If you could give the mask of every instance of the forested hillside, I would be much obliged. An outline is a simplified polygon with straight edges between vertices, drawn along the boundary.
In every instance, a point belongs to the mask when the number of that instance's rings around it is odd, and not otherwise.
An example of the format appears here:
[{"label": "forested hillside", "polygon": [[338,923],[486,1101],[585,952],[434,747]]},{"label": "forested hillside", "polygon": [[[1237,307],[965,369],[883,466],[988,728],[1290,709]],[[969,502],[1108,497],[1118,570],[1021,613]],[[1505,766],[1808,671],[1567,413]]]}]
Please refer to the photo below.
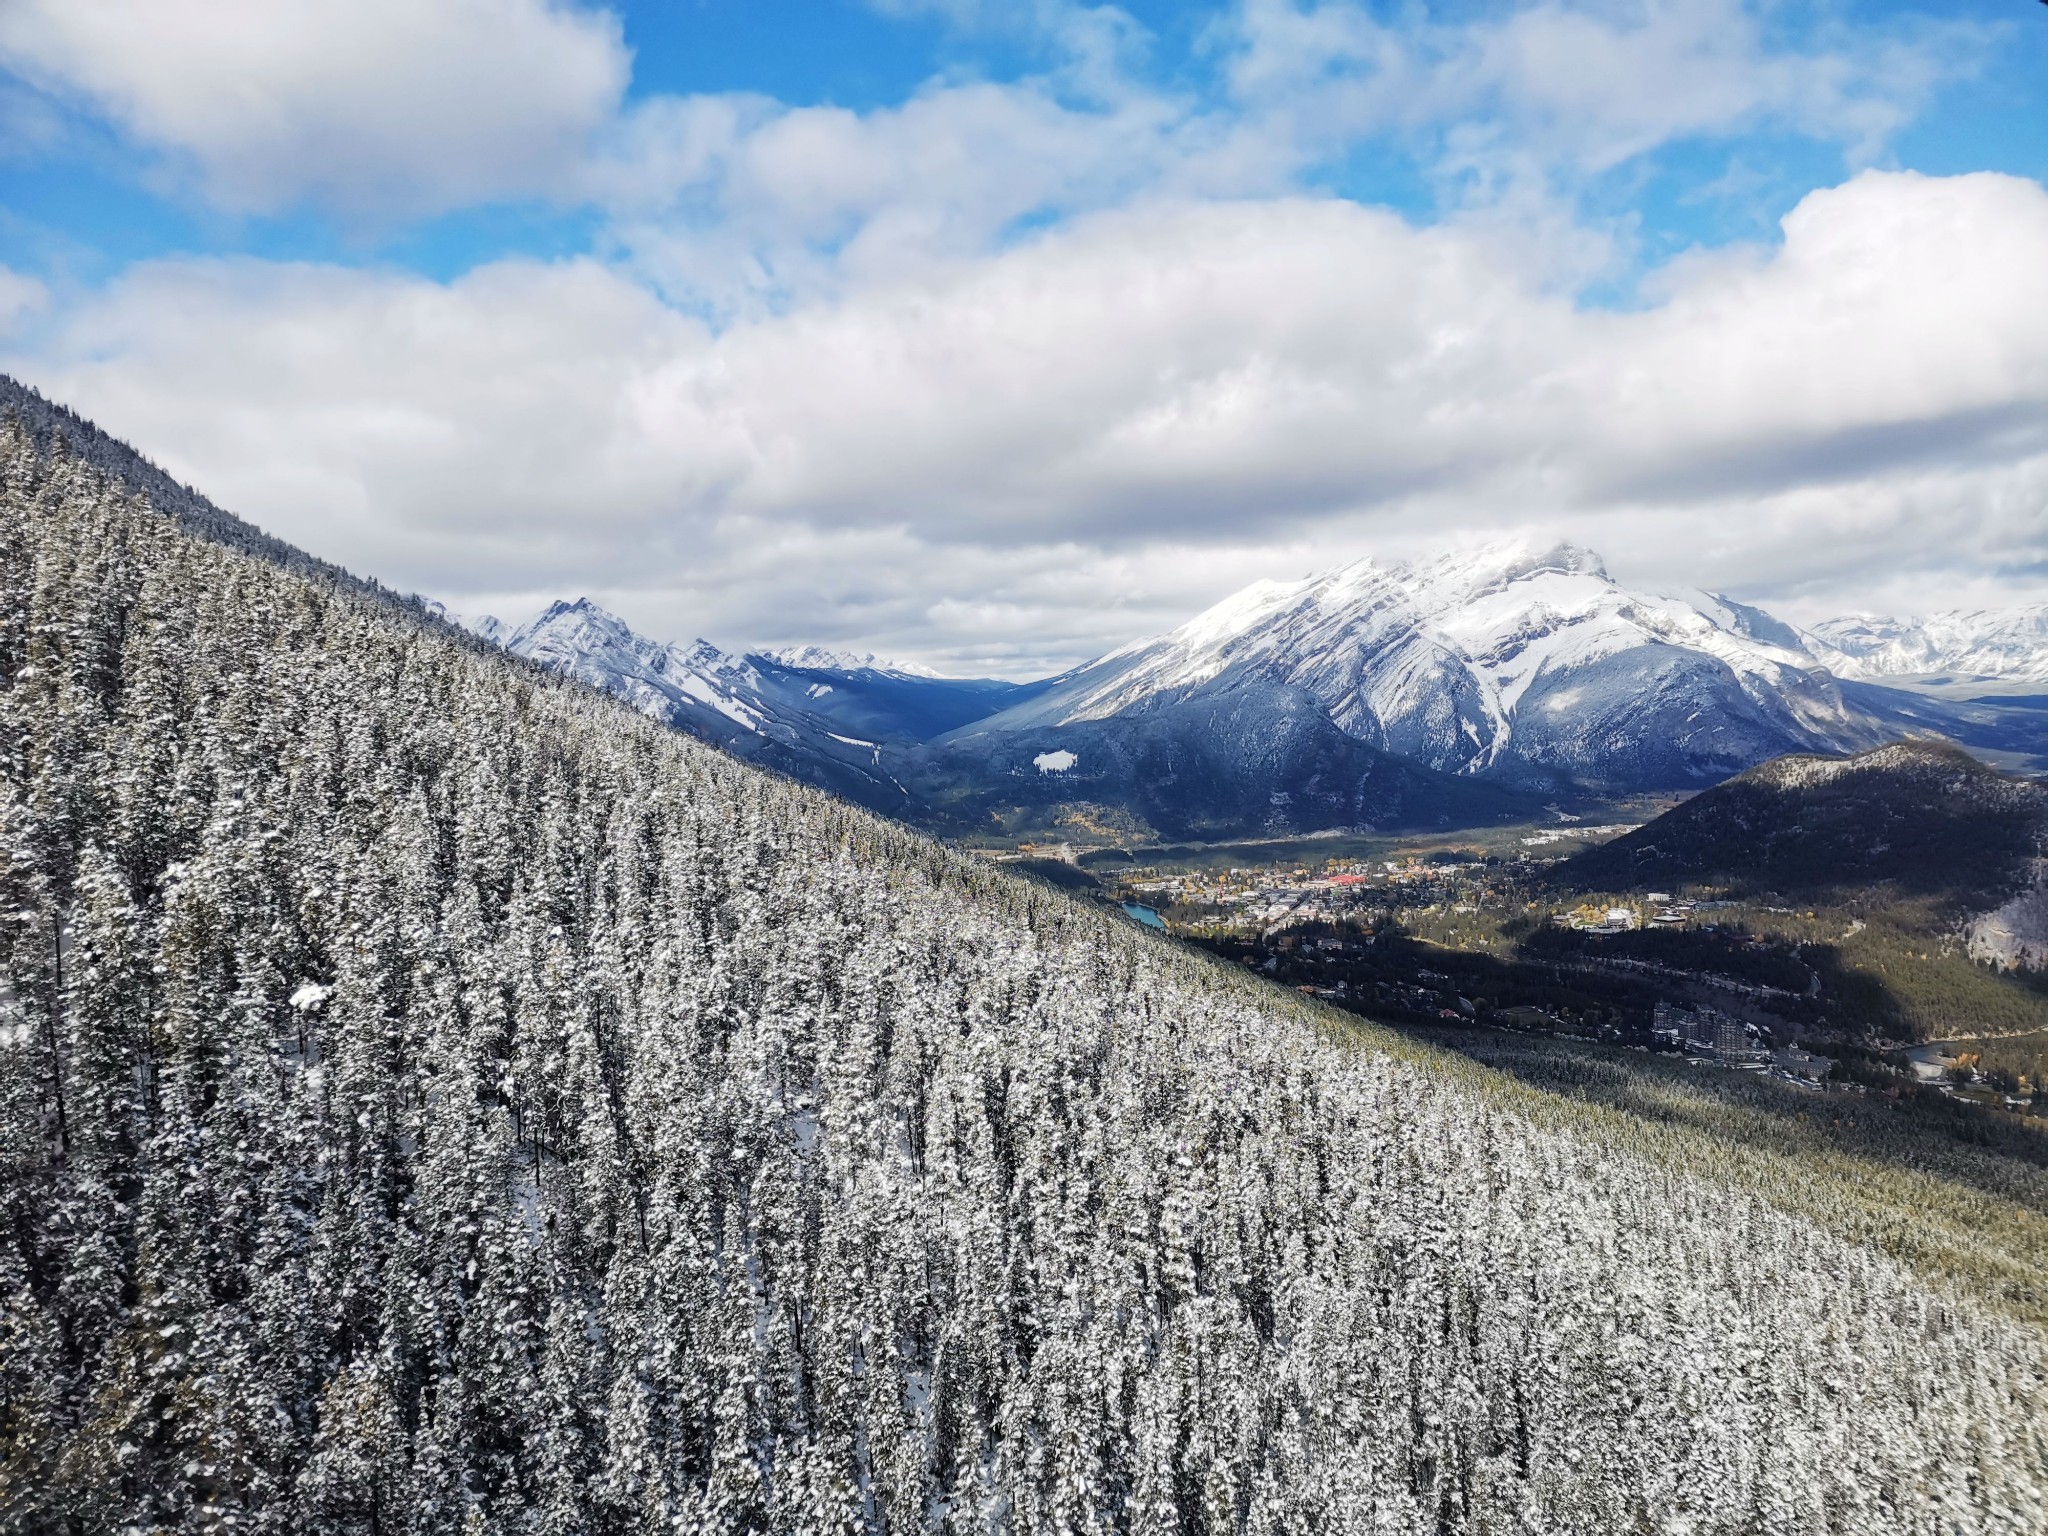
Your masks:
[{"label": "forested hillside", "polygon": [[1295,999],[795,785],[772,778],[336,584],[202,542],[11,428],[0,448],[0,1521],[8,1531],[547,1532],[701,1531],[2037,1532],[2048,1491],[2042,1340],[2018,1310],[1863,1237],[1778,1209],[1727,1160],[1688,1169],[1487,1073],[1359,1033]]},{"label": "forested hillside", "polygon": [[366,595],[424,614],[424,606],[286,543],[225,510],[192,487],[183,484],[127,444],[66,407],[5,374],[0,374],[0,421],[14,420],[41,453],[59,451],[86,462],[132,493],[147,497],[152,508],[175,519],[189,533],[281,566],[350,586]]},{"label": "forested hillside", "polygon": [[1681,804],[1639,829],[1572,858],[1558,871],[1560,880],[1599,890],[1708,881],[1746,895],[1815,900],[1881,887],[1940,900],[1960,912],[1995,905],[2028,882],[2030,865],[2048,836],[2048,786],[2000,774],[1948,742],[1912,739],[1847,757],[1789,756],[1758,766]]}]

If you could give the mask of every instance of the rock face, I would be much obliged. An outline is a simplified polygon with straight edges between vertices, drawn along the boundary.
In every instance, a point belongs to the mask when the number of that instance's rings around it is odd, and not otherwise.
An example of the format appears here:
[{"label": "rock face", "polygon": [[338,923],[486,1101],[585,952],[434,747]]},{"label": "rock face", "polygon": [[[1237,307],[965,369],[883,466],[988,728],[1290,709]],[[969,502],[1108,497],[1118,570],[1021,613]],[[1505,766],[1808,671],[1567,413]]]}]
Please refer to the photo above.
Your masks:
[{"label": "rock face", "polygon": [[2048,968],[2048,859],[2035,859],[2032,865],[2032,883],[2009,901],[1970,922],[1964,931],[1967,950],[1972,959],[2000,966],[2037,969]]},{"label": "rock face", "polygon": [[1127,647],[1079,670],[1037,697],[963,729],[954,739],[1137,715],[1224,693],[1293,689],[1316,702],[1340,730],[1362,742],[1434,770],[1540,788],[1564,781],[1617,790],[1711,783],[1788,750],[1854,750],[1899,734],[1881,711],[1850,701],[1794,630],[1758,610],[1706,593],[1653,596],[1619,586],[1595,553],[1566,544],[1546,548],[1511,542],[1415,565],[1365,560],[1308,581],[1256,583],[1167,635]]}]

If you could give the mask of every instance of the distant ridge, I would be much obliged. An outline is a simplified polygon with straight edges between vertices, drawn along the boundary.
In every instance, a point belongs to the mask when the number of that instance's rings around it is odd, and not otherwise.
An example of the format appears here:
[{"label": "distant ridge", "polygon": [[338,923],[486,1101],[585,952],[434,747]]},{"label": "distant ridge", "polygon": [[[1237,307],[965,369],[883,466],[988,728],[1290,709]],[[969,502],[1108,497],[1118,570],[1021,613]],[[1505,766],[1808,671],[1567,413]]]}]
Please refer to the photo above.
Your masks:
[{"label": "distant ridge", "polygon": [[886,675],[939,679],[945,675],[920,664],[893,660],[865,652],[850,652],[812,644],[782,646],[755,653],[760,658],[785,668],[796,670],[850,673],[871,672]]},{"label": "distant ridge", "polygon": [[1560,879],[1583,888],[1620,889],[1708,882],[1742,895],[1772,893],[1801,900],[1883,885],[1977,909],[1997,904],[2025,886],[2048,825],[2048,786],[2003,775],[1946,741],[1908,740],[1849,756],[1790,755],[1767,762],[1690,799],[1632,833],[1570,859],[1558,871]]},{"label": "distant ridge", "polygon": [[[511,633],[491,634],[507,652],[617,695],[648,716],[747,759],[903,820],[925,820],[932,812],[896,775],[902,753],[931,736],[994,711],[1029,693],[1026,687],[998,680],[948,678],[875,664],[873,658],[832,658],[845,666],[827,666],[829,653],[809,651],[802,666],[769,654],[732,655],[702,639],[672,645],[637,634],[623,620],[588,599],[559,601]],[[466,621],[473,632],[486,633],[482,621]]]},{"label": "distant ridge", "polygon": [[1906,619],[1858,614],[1813,624],[1806,637],[1808,645],[1838,676],[1879,681],[1945,678],[2015,686],[2048,685],[2048,603],[1999,609],[1959,610]]}]

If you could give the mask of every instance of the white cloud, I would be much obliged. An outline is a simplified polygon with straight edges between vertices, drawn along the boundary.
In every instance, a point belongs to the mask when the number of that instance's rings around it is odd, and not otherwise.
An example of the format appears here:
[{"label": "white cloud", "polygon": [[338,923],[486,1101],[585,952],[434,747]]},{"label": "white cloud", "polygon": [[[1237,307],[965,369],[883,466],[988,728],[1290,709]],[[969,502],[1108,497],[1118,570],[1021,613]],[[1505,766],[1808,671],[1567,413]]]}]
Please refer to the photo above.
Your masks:
[{"label": "white cloud", "polygon": [[49,297],[46,287],[37,280],[0,265],[0,339],[11,335],[45,308]]},{"label": "white cloud", "polygon": [[[642,271],[675,295],[731,313],[935,277],[1004,243],[1020,225],[1110,207],[1184,173],[1205,125],[1164,100],[1140,94],[1110,106],[1072,104],[1047,81],[934,86],[898,107],[858,113],[831,107],[788,108],[755,99],[657,98],[632,114],[588,183],[614,219],[608,236]],[[1284,185],[1284,174],[1263,177],[1260,191]]]},{"label": "white cloud", "polygon": [[[1129,67],[1134,27],[1120,11],[1046,1],[1002,14],[1055,40],[1058,59],[1042,74],[1008,82],[936,80],[900,105],[866,111],[786,105],[760,96],[656,96],[633,107],[608,135],[580,185],[611,216],[608,244],[674,299],[730,316],[936,275],[1015,240],[1018,230],[1143,200],[1240,198],[1282,195],[1371,140],[1414,154],[1464,220],[1493,219],[1518,239],[1532,222],[1550,226],[1538,248],[1565,282],[1613,273],[1617,240],[1574,224],[1572,201],[1595,178],[1672,142],[1778,129],[1838,143],[1863,160],[1985,45],[1981,32],[1958,24],[1925,26],[1908,42],[1886,29],[1839,30],[1795,46],[1769,31],[1750,0],[1543,0],[1459,24],[1379,20],[1362,4],[1251,0],[1210,29],[1203,53],[1221,72],[1221,91],[1157,87]],[[999,24],[978,0],[890,0],[887,10],[944,14],[964,28]]]},{"label": "white cloud", "polygon": [[629,546],[655,508],[696,509],[712,504],[742,462],[701,435],[683,447],[639,404],[648,377],[702,352],[703,330],[594,262],[498,262],[444,286],[407,275],[243,260],[176,260],[134,267],[102,296],[63,317],[58,367],[19,367],[106,423],[127,423],[172,472],[297,542],[400,580],[465,581],[510,564],[529,574],[608,560],[628,568],[648,552]]},{"label": "white cloud", "polygon": [[1588,363],[1612,404],[1605,417],[1614,443],[1602,490],[1669,497],[1722,494],[1733,487],[1820,483],[1898,466],[2005,462],[2048,449],[2048,307],[2027,299],[2048,256],[2048,197],[2037,183],[1992,174],[1947,178],[1867,174],[1842,187],[1810,194],[1784,221],[1785,244],[1777,254],[1709,263],[1650,315],[1617,319]]},{"label": "white cloud", "polygon": [[[2048,258],[2048,191],[2018,178],[1867,174],[1806,199],[1786,221],[1783,247],[1697,259],[1673,269],[1657,302],[1635,313],[1581,309],[1541,284],[1523,253],[1481,230],[1423,228],[1337,200],[1153,203],[1101,214],[945,272],[708,329],[599,263],[498,263],[446,285],[408,276],[242,262],[159,262],[45,323],[34,352],[4,365],[81,408],[233,507],[318,552],[450,598],[592,591],[656,632],[727,640],[839,639],[941,661],[988,653],[988,624],[1035,664],[1090,653],[1248,579],[1437,543],[1461,530],[1525,525],[1584,537],[1631,577],[1852,606],[1862,589],[1908,568],[1959,589],[2048,558],[2048,312],[2035,301]],[[833,633],[790,633],[833,614]]]},{"label": "white cloud", "polygon": [[1112,102],[1075,103],[1051,79],[1009,84],[976,82],[928,88],[897,107],[858,113],[835,107],[789,108],[761,97],[657,97],[630,112],[586,174],[585,189],[612,217],[607,239],[643,273],[673,296],[724,313],[743,313],[881,283],[897,284],[934,274],[1001,244],[1021,222],[1112,206],[1175,175],[1195,155],[1208,128],[1173,102],[1138,92]]},{"label": "white cloud", "polygon": [[[872,0],[1030,39],[1044,73],[1006,83],[951,75],[893,106],[858,112],[743,95],[653,96],[621,109],[628,61],[615,17],[569,0],[0,0],[0,65],[38,86],[0,94],[0,120],[49,126],[59,100],[99,111],[222,208],[269,211],[315,201],[371,222],[535,192],[601,209],[600,260],[493,262],[445,284],[401,273],[223,259],[144,262],[99,292],[57,294],[0,267],[0,362],[160,456],[173,471],[296,542],[398,583],[508,613],[587,591],[654,632],[741,642],[839,640],[953,666],[1033,671],[1165,624],[1256,574],[1296,575],[1369,550],[1412,551],[1466,530],[1529,525],[1583,537],[1643,581],[1715,582],[1809,612],[1853,603],[1901,569],[1975,598],[2048,568],[2048,314],[2033,299],[2048,258],[2048,193],[2016,179],[1866,175],[1799,205],[1779,247],[1694,253],[1650,277],[1639,312],[1585,310],[1567,296],[1629,239],[1576,218],[1574,192],[1673,141],[1788,130],[1867,158],[1984,40],[1964,27],[1788,29],[1786,8],[1737,0],[1535,0],[1457,26],[1344,1],[1250,0],[1205,45],[1224,83],[1144,84],[1142,33],[1121,10],[1058,1]],[[1433,228],[1298,188],[1371,139],[1415,155],[1458,213]]]},{"label": "white cloud", "polygon": [[1364,5],[1338,0],[1304,6],[1293,0],[1247,0],[1233,27],[1218,30],[1236,97],[1250,116],[1295,142],[1332,144],[1387,131],[1444,132],[1442,169],[1489,181],[1547,169],[1582,173],[1601,172],[1671,141],[1777,127],[1848,145],[1857,159],[1868,159],[1943,80],[1964,72],[1987,42],[1980,29],[1961,24],[1925,27],[1910,43],[1882,29],[1838,29],[1820,46],[1801,49],[1770,36],[1762,18],[1773,11],[1736,0],[1544,0],[1457,24],[1383,23]]},{"label": "white cloud", "polygon": [[8,0],[0,9],[0,65],[96,110],[145,145],[167,152],[215,205],[234,211],[274,211],[315,199],[362,218],[421,214],[492,199],[561,190],[583,158],[590,135],[612,120],[630,67],[615,16],[556,0]]},{"label": "white cloud", "polygon": [[1006,34],[1035,42],[1057,59],[1070,83],[1115,95],[1123,91],[1130,61],[1146,52],[1152,38],[1123,8],[1108,4],[1094,5],[1075,0],[870,0],[871,9],[896,18],[937,17],[959,32]]},{"label": "white cloud", "polygon": [[1944,73],[1957,66],[1940,35],[1910,49],[1884,37],[1836,36],[1833,48],[1811,51],[1771,46],[1757,13],[1737,0],[1627,0],[1582,8],[1546,3],[1519,12],[1499,27],[1476,28],[1438,68],[1437,90],[1452,89],[1444,76],[1464,76],[1469,90],[1497,93],[1516,118],[1538,129],[1585,167],[1602,170],[1672,139],[1696,135],[1720,136],[1761,124],[1796,128],[1819,139],[1840,141],[1866,157],[1915,112]]},{"label": "white cloud", "polygon": [[1453,26],[1409,14],[1391,25],[1350,1],[1249,0],[1212,29],[1205,58],[1223,71],[1217,90],[1191,77],[1163,87],[1141,67],[1148,39],[1121,9],[1053,0],[995,7],[978,0],[882,0],[885,11],[946,15],[963,28],[1020,31],[1043,42],[1044,73],[1009,82],[936,79],[900,105],[858,113],[747,96],[655,95],[621,110],[629,63],[616,16],[561,0],[12,0],[0,6],[0,65],[86,106],[167,155],[168,170],[226,209],[272,211],[316,201],[371,223],[528,193],[593,203],[614,220],[603,239],[674,296],[725,314],[776,305],[981,254],[1032,224],[1150,196],[1261,196],[1283,191],[1372,138],[1393,135],[1466,207],[1515,200],[1517,218],[1557,179],[1591,175],[1677,139],[1773,127],[1840,141],[1864,158],[1985,40],[1965,26],[1848,30],[1796,48],[1769,33],[1750,0],[1538,0]]}]

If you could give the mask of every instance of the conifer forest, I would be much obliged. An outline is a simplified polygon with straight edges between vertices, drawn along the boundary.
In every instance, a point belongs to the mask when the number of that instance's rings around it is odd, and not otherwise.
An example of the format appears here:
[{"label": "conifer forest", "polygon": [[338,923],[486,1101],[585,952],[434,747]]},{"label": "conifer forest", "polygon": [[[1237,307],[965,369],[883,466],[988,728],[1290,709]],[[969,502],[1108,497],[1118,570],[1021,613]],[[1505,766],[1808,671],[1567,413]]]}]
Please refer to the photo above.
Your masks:
[{"label": "conifer forest", "polygon": [[2030,1533],[2048,1528],[2048,1360],[2035,1312],[1911,1259],[1877,1221],[1824,1223],[1744,1178],[1739,1158],[1655,1156],[1612,1110],[1543,1096],[1461,1058],[1411,1045],[811,790],[756,771],[327,570],[196,534],[17,421],[0,434],[0,1530],[15,1533],[1070,1533]]}]

